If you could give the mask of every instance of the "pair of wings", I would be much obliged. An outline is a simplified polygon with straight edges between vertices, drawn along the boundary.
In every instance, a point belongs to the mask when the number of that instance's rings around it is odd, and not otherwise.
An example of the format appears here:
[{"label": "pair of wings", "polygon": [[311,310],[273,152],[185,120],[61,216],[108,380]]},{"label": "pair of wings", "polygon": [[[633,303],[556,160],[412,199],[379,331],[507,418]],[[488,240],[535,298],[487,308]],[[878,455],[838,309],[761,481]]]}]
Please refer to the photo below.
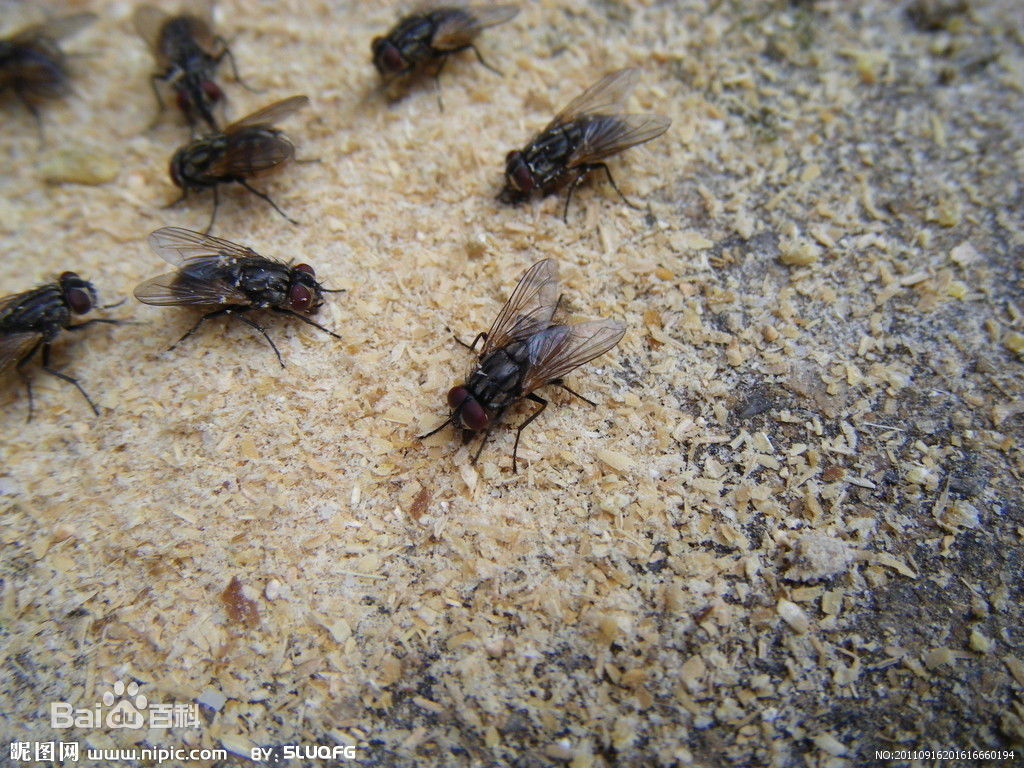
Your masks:
[{"label": "pair of wings", "polygon": [[[218,156],[206,170],[207,175],[217,178],[249,177],[271,170],[292,159],[295,151],[293,144],[282,134],[269,131],[249,131],[243,139],[228,142],[225,151]],[[269,105],[223,128],[222,133],[229,138],[238,136],[245,130],[257,128],[267,128],[309,104],[309,97],[302,95],[287,98]],[[211,137],[207,137],[196,141],[202,144]]]},{"label": "pair of wings", "polygon": [[652,140],[666,131],[671,124],[671,120],[665,116],[653,114],[625,114],[625,101],[640,79],[640,69],[626,68],[609,73],[565,106],[544,129],[544,133],[586,118],[583,138],[566,164],[570,167],[596,162],[636,145]]},{"label": "pair of wings", "polygon": [[212,12],[211,3],[194,0],[173,16],[151,5],[143,5],[137,8],[133,16],[133,23],[137,32],[161,62],[166,64],[166,54],[161,45],[161,41],[165,25],[172,18],[188,20],[190,31],[196,43],[202,48],[207,49],[211,48],[215,40],[212,28]]},{"label": "pair of wings", "polygon": [[42,39],[56,42],[77,32],[94,22],[97,17],[92,13],[86,12],[51,19],[20,30],[8,39],[12,42],[24,44],[29,43]]},{"label": "pair of wings", "polygon": [[430,42],[433,48],[444,51],[454,51],[470,45],[483,29],[509,21],[519,13],[517,6],[507,5],[457,7],[442,7],[434,4],[422,5],[418,10],[425,12],[445,10],[449,12],[438,25]]},{"label": "pair of wings", "polygon": [[[43,338],[43,334],[35,331],[26,332],[0,333],[0,373],[4,372],[11,366],[17,363],[28,350]],[[0,321],[19,305],[31,299],[32,295],[51,289],[51,286],[41,286],[24,292],[10,295],[0,298]]]},{"label": "pair of wings", "polygon": [[480,353],[480,359],[514,342],[524,342],[528,350],[530,366],[523,379],[522,392],[526,394],[541,386],[566,375],[576,368],[608,351],[620,341],[625,331],[624,323],[609,319],[570,325],[556,325],[551,322],[559,300],[557,265],[553,259],[546,259],[532,266],[524,275],[492,325]]},{"label": "pair of wings", "polygon": [[143,303],[161,306],[209,306],[239,304],[247,304],[249,300],[243,292],[223,279],[216,279],[221,267],[234,259],[266,259],[251,249],[229,241],[176,227],[166,227],[149,234],[148,241],[153,251],[167,262],[177,267],[178,271],[162,274],[145,281],[134,289],[134,296]]}]

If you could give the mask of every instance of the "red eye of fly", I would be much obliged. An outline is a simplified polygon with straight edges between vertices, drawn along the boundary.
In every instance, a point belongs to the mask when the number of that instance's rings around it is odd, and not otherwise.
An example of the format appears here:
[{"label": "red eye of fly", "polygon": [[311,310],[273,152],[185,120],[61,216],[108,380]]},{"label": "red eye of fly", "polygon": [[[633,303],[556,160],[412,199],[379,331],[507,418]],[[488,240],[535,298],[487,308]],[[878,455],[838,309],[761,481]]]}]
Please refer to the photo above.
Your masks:
[{"label": "red eye of fly", "polygon": [[380,61],[385,71],[392,72],[399,72],[405,69],[406,66],[405,61],[397,48],[392,43],[384,43],[381,47]]},{"label": "red eye of fly", "polygon": [[77,314],[84,314],[90,311],[92,307],[92,299],[86,291],[76,288],[70,288],[65,293],[65,298],[72,311]]},{"label": "red eye of fly", "polygon": [[447,400],[450,408],[455,409],[459,408],[462,404],[469,396],[468,390],[464,387],[460,386],[456,386],[450,390],[447,396]]},{"label": "red eye of fly", "polygon": [[489,417],[481,405],[472,397],[468,397],[461,407],[461,419],[466,428],[475,431],[480,431],[486,428],[489,423]]},{"label": "red eye of fly", "polygon": [[202,91],[211,102],[216,102],[223,98],[223,93],[217,84],[209,80],[202,81]]},{"label": "red eye of fly", "polygon": [[191,106],[188,93],[184,88],[179,88],[176,93],[176,102],[178,107],[182,112],[187,113],[189,112]]},{"label": "red eye of fly", "polygon": [[522,192],[529,192],[534,188],[535,184],[533,175],[526,163],[517,159],[510,173],[511,181],[516,188]]},{"label": "red eye of fly", "polygon": [[293,269],[296,271],[305,273],[315,277],[315,271],[310,265],[302,263],[297,265]]},{"label": "red eye of fly", "polygon": [[288,302],[291,309],[301,312],[306,312],[310,309],[313,298],[313,292],[306,286],[299,284],[294,284],[289,288],[288,295]]}]

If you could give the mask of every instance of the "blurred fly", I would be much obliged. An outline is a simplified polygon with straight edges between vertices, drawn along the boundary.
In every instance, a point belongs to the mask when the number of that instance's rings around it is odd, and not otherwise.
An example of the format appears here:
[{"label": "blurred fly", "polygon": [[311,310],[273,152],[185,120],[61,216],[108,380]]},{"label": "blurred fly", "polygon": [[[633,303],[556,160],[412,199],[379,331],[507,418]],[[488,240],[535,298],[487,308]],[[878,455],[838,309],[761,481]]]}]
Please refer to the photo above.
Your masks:
[{"label": "blurred fly", "polygon": [[590,404],[595,404],[567,387],[562,380],[571,371],[613,348],[625,333],[624,323],[608,319],[570,325],[558,324],[552,321],[560,300],[556,262],[550,258],[536,263],[525,273],[488,332],[479,334],[468,348],[474,350],[478,342],[484,341],[477,358],[464,383],[449,390],[447,399],[451,412],[447,420],[422,438],[435,434],[449,424],[462,429],[464,444],[480,431],[484,433],[479,447],[471,462],[476,463],[491,430],[508,407],[524,398],[540,405],[518,428],[512,455],[512,470],[517,472],[517,449],[522,431],[544,410],[548,403],[533,391],[548,384],[560,387]]},{"label": "blurred fly", "polygon": [[451,6],[429,5],[403,18],[384,36],[375,38],[372,42],[373,63],[385,81],[434,68],[434,78],[439,77],[449,55],[468,49],[472,49],[480,63],[491,71],[498,72],[484,60],[474,42],[484,29],[509,21],[518,13],[518,8],[512,5],[474,6]]},{"label": "blurred fly", "polygon": [[224,38],[214,33],[209,5],[196,5],[195,9],[172,16],[150,5],[138,7],[133,18],[136,30],[150,47],[161,71],[152,74],[150,80],[161,114],[165,107],[156,81],[167,82],[174,91],[177,105],[192,128],[199,118],[213,131],[219,129],[212,112],[224,95],[214,78],[217,67],[226,56],[229,60],[236,80],[241,82],[234,59]]},{"label": "blurred fly", "polygon": [[119,320],[108,318],[96,318],[73,325],[74,316],[88,314],[97,304],[97,294],[93,285],[73,272],[63,272],[55,283],[48,283],[24,292],[0,298],[0,373],[13,365],[25,382],[29,405],[28,419],[32,420],[33,396],[31,379],[23,369],[40,348],[43,371],[76,387],[95,414],[100,415],[97,407],[76,379],[51,367],[50,362],[51,345],[62,330],[78,331],[97,323],[120,324]]},{"label": "blurred fly", "polygon": [[190,336],[207,320],[224,315],[234,315],[261,334],[272,347],[280,364],[284,367],[280,352],[264,328],[245,314],[251,311],[263,309],[294,317],[336,338],[341,337],[307,317],[317,313],[323,302],[323,293],[342,291],[324,288],[316,279],[314,268],[305,263],[293,265],[264,257],[247,247],[186,229],[167,227],[153,232],[147,240],[155,253],[178,269],[173,272],[159,275],[140,284],[134,290],[135,297],[143,303],[160,306],[194,306],[207,311],[170,349],[174,348]]},{"label": "blurred fly", "polygon": [[510,151],[506,158],[505,185],[498,197],[502,202],[516,204],[536,194],[545,196],[569,185],[562,219],[567,220],[569,204],[576,187],[594,170],[603,170],[612,186],[627,205],[637,209],[618,188],[604,160],[630,147],[652,140],[665,132],[672,122],[666,117],[653,114],[624,114],[625,101],[639,80],[640,70],[628,67],[608,74],[572,101],[536,136],[521,150]]},{"label": "blurred fly", "polygon": [[70,71],[66,56],[61,50],[58,44],[60,40],[79,31],[93,22],[96,17],[91,13],[82,13],[53,19],[24,29],[5,39],[0,39],[0,91],[10,88],[29,111],[41,128],[41,121],[36,103],[40,100],[60,98],[70,93]]},{"label": "blurred fly", "polygon": [[190,192],[213,188],[214,206],[206,232],[212,229],[219,204],[218,185],[236,182],[272,206],[280,215],[293,224],[299,224],[285,214],[267,194],[256,189],[249,184],[249,179],[266,174],[283,166],[294,157],[295,149],[290,139],[281,131],[272,126],[310,103],[307,96],[292,96],[265,107],[227,126],[223,130],[194,140],[178,149],[172,157],[169,170],[172,182],[182,190],[182,196],[173,205],[185,200]]}]

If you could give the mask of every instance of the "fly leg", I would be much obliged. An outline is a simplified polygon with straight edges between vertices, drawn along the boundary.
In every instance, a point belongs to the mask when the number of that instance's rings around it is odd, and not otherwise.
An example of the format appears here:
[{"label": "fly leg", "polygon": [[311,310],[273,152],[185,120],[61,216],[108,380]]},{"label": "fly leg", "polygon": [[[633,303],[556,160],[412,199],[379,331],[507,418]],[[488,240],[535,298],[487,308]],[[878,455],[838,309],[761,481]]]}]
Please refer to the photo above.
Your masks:
[{"label": "fly leg", "polygon": [[151,86],[158,105],[157,114],[149,126],[149,130],[153,129],[159,122],[162,115],[166,108],[158,86],[157,81],[164,81],[167,79],[164,75],[156,74],[151,74],[150,79]]},{"label": "fly leg", "polygon": [[[471,464],[475,465],[480,456],[492,429],[487,429],[483,434],[480,445],[473,457],[471,461]],[[476,433],[468,430],[464,430],[464,443]]]},{"label": "fly leg", "polygon": [[339,335],[319,324],[309,318],[291,310],[275,307],[271,310],[277,313],[291,316],[326,333],[335,338],[342,339]]},{"label": "fly leg", "polygon": [[259,94],[266,92],[263,90],[257,90],[248,85],[241,77],[238,70],[235,59],[229,45],[223,36],[218,35],[215,39],[215,42],[222,46],[222,50],[215,60],[219,64],[222,59],[226,57],[230,63],[234,80],[247,90],[253,93]]},{"label": "fly leg", "polygon": [[441,93],[440,78],[441,73],[447,61],[448,56],[442,57],[439,65],[433,76],[436,93],[440,112],[444,113],[444,107]]},{"label": "fly leg", "polygon": [[15,88],[15,93],[17,97],[29,112],[34,119],[36,123],[40,138],[40,144],[45,146],[45,135],[41,116],[37,107],[25,93],[22,88]]},{"label": "fly leg", "polygon": [[471,344],[467,344],[456,336],[452,336],[456,342],[462,346],[472,351],[474,350],[477,344],[481,339],[486,341],[488,336],[487,332],[481,332],[476,336]]},{"label": "fly leg", "polygon": [[42,370],[47,373],[55,377],[65,381],[75,386],[89,405],[95,415],[99,416],[99,410],[86,392],[75,378],[51,368],[49,364],[50,348],[50,344],[42,344]]},{"label": "fly leg", "polygon": [[[114,325],[118,325],[123,324],[124,321],[111,318],[93,318],[93,319],[74,325],[67,326],[67,330],[71,330],[76,331],[90,326],[94,324],[99,323]],[[119,304],[124,302],[119,302]]]},{"label": "fly leg", "polygon": [[243,314],[239,313],[236,316],[241,320],[261,333],[271,346],[282,368],[286,367],[285,366],[279,351],[275,344],[263,327],[258,324],[250,318]]},{"label": "fly leg", "polygon": [[166,351],[172,351],[179,345],[192,335],[205,322],[210,319],[224,315],[233,313],[235,311],[245,311],[245,307],[229,307],[212,311],[205,314],[184,334],[173,344]]},{"label": "fly leg", "polygon": [[517,474],[517,451],[522,431],[547,407],[548,402],[534,393],[530,393],[525,397],[541,406],[531,414],[518,428],[513,450],[513,460],[512,465],[514,474]]},{"label": "fly leg", "polygon": [[567,216],[571,200],[576,188],[583,180],[586,176],[589,169],[585,166],[583,166],[569,185],[569,187],[563,212],[563,222],[567,224]]},{"label": "fly leg", "polygon": [[614,179],[610,170],[606,163],[598,163],[586,166],[588,170],[603,169],[606,175],[608,180],[625,204],[632,208],[639,210],[641,207],[631,202],[621,191],[614,180]]},{"label": "fly leg", "polygon": [[281,216],[294,225],[298,226],[299,222],[291,218],[281,210],[273,200],[266,194],[254,188],[243,179],[237,179],[238,183],[242,185],[246,189],[271,205]]},{"label": "fly leg", "polygon": [[[214,224],[219,204],[219,191],[217,186],[213,186],[214,205],[208,225],[202,234],[208,235]],[[183,194],[182,200],[185,196],[185,192]]]},{"label": "fly leg", "polygon": [[556,386],[566,391],[590,405],[596,407],[597,404],[568,387],[560,378],[547,383]]},{"label": "fly leg", "polygon": [[469,44],[467,47],[473,50],[474,53],[480,64],[489,70],[500,76],[504,76],[502,72],[489,64],[485,61],[480,52],[474,44]]},{"label": "fly leg", "polygon": [[41,341],[35,344],[28,353],[23,356],[16,364],[16,369],[25,384],[28,396],[29,406],[27,422],[31,421],[33,413],[33,394],[31,382],[31,377],[24,371],[23,367],[36,353],[42,345]]}]

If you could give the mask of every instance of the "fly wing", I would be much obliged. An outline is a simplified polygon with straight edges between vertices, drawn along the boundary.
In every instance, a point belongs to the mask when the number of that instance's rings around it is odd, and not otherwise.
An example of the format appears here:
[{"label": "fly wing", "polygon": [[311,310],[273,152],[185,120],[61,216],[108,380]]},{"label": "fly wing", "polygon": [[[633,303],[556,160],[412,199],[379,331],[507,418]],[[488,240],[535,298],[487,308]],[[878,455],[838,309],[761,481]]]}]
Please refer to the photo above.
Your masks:
[{"label": "fly wing", "polygon": [[439,23],[431,42],[432,47],[441,50],[457,50],[470,45],[483,29],[506,22],[516,16],[519,10],[515,5],[495,5],[493,6],[474,6],[450,9],[445,18]]},{"label": "fly wing", "polygon": [[609,73],[573,100],[557,114],[545,130],[549,130],[572,121],[582,116],[596,114],[613,114],[623,112],[625,108],[625,100],[639,81],[640,70],[636,68],[626,68]]},{"label": "fly wing", "polygon": [[249,177],[272,170],[292,159],[295,152],[294,145],[282,132],[266,127],[251,127],[230,133],[224,151],[209,167],[207,171],[211,176],[219,178]]},{"label": "fly wing", "polygon": [[293,113],[309,105],[310,101],[306,95],[296,95],[271,104],[225,127],[223,133],[230,134],[244,128],[256,126],[270,126],[282,120]]},{"label": "fly wing", "polygon": [[166,227],[155,231],[149,235],[148,242],[153,251],[170,264],[183,269],[210,261],[219,261],[223,259],[260,257],[253,249],[225,240],[179,227]]},{"label": "fly wing", "polygon": [[545,384],[563,377],[576,368],[608,351],[620,341],[626,329],[622,322],[609,319],[564,326],[553,326],[533,336],[528,342],[530,366],[523,377],[522,391],[524,395]]},{"label": "fly wing", "polygon": [[6,371],[10,366],[14,365],[39,341],[43,338],[41,333],[34,332],[0,334],[0,373]]},{"label": "fly wing", "polygon": [[154,53],[161,54],[159,42],[164,24],[170,18],[167,13],[151,5],[143,5],[138,7],[133,15],[133,23],[136,31]]},{"label": "fly wing", "polygon": [[97,17],[94,13],[85,12],[51,19],[25,29],[16,34],[13,39],[18,42],[26,42],[42,38],[54,41],[58,41],[79,31],[95,21]]},{"label": "fly wing", "polygon": [[493,323],[480,353],[481,357],[514,341],[525,339],[549,327],[558,299],[558,282],[557,263],[552,259],[545,259],[532,266],[523,276]]},{"label": "fly wing", "polygon": [[160,306],[214,306],[250,303],[243,292],[221,279],[210,279],[210,273],[215,271],[215,264],[195,265],[196,273],[183,271],[161,274],[138,285],[134,290],[135,297],[143,303]]},{"label": "fly wing", "polygon": [[582,140],[567,161],[568,167],[597,162],[633,146],[652,140],[666,131],[671,124],[671,120],[665,116],[650,114],[627,114],[625,115],[601,115],[590,118],[584,130]]}]

